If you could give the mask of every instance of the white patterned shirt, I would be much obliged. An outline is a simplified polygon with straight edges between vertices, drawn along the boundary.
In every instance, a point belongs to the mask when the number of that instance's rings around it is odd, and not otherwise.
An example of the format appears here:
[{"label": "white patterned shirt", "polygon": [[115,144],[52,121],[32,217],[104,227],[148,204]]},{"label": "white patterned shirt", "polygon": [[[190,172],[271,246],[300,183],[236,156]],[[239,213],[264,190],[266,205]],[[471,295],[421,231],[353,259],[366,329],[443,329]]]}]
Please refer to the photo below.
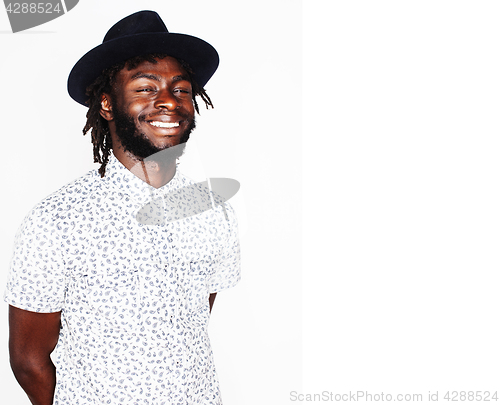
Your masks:
[{"label": "white patterned shirt", "polygon": [[[240,254],[235,214],[227,203],[215,204],[199,185],[177,172],[171,181],[159,189],[154,189],[130,172],[112,154],[103,179],[96,170],[67,185],[38,204],[25,219],[17,235],[5,299],[11,305],[24,310],[46,313],[62,311],[60,337],[52,357],[56,367],[57,377],[54,405],[112,404],[163,405],[222,404],[207,331],[209,316],[209,294],[235,285],[240,280]],[[211,209],[193,211],[194,201]]]}]

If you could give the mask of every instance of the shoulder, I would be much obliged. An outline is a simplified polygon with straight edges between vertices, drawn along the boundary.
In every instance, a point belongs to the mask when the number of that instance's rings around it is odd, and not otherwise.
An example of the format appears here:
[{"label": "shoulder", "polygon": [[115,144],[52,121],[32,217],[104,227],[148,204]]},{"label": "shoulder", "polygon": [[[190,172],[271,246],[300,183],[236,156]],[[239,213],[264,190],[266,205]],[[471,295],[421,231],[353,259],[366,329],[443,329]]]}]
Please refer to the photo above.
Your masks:
[{"label": "shoulder", "polygon": [[93,170],[60,188],[60,189],[52,193],[35,205],[25,218],[24,223],[25,227],[29,223],[37,224],[50,223],[54,223],[66,219],[70,213],[84,207],[86,199],[90,197],[100,185],[100,177],[96,170]]}]

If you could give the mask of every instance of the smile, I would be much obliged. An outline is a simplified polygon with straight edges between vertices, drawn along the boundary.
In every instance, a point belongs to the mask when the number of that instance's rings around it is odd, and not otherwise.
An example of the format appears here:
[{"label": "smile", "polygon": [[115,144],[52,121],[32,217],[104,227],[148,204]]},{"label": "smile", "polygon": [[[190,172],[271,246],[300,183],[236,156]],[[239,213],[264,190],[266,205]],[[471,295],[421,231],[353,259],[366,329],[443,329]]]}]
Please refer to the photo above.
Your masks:
[{"label": "smile", "polygon": [[149,124],[156,127],[163,128],[172,128],[179,127],[179,122],[166,122],[154,121],[150,121]]}]

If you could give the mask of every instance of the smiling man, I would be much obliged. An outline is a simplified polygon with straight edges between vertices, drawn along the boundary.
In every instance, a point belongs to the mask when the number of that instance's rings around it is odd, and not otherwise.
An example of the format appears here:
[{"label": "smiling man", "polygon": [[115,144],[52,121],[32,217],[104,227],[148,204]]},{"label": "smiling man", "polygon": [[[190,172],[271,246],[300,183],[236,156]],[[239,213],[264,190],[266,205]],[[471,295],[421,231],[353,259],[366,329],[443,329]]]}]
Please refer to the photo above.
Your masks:
[{"label": "smiling man", "polygon": [[[16,237],[15,247],[5,298],[9,305],[10,340],[9,347],[14,374],[34,405],[124,404],[213,404],[222,404],[207,331],[210,314],[216,293],[237,283],[240,277],[240,257],[235,216],[230,206],[221,201],[214,207],[212,196],[179,172],[176,164],[195,125],[196,97],[200,96],[208,108],[212,104],[203,87],[218,67],[218,54],[212,46],[201,39],[186,35],[169,33],[158,14],[143,10],[120,21],[108,31],[102,44],[91,50],[76,63],[68,79],[68,90],[74,100],[89,107],[84,133],[91,132],[95,161],[101,164],[100,168],[67,185],[38,204],[25,219]],[[187,216],[195,202],[213,209],[193,211],[198,215]]]},{"label": "smiling man", "polygon": [[[158,159],[154,159],[154,164],[149,164],[146,171],[136,173],[154,187],[158,188],[169,182],[175,172],[175,158],[180,156],[192,130],[195,126],[193,92],[190,77],[177,59],[168,56],[150,55],[149,58],[132,69],[130,61],[127,68],[119,71],[109,92],[101,95],[100,114],[108,123],[114,155],[130,170],[139,162],[143,162],[145,158],[175,146],[175,153],[168,155],[169,159],[161,159],[162,167],[157,165]],[[145,177],[148,172],[151,176]]]}]

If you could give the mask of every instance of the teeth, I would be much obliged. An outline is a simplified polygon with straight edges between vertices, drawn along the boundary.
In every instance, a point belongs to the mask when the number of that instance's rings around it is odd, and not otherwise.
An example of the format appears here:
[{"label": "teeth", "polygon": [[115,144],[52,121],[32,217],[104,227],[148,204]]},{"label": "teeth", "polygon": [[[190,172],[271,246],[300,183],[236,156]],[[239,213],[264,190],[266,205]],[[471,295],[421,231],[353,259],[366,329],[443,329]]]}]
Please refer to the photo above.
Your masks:
[{"label": "teeth", "polygon": [[177,127],[179,126],[179,122],[167,122],[151,121],[150,124],[156,127],[165,128],[172,128]]}]

